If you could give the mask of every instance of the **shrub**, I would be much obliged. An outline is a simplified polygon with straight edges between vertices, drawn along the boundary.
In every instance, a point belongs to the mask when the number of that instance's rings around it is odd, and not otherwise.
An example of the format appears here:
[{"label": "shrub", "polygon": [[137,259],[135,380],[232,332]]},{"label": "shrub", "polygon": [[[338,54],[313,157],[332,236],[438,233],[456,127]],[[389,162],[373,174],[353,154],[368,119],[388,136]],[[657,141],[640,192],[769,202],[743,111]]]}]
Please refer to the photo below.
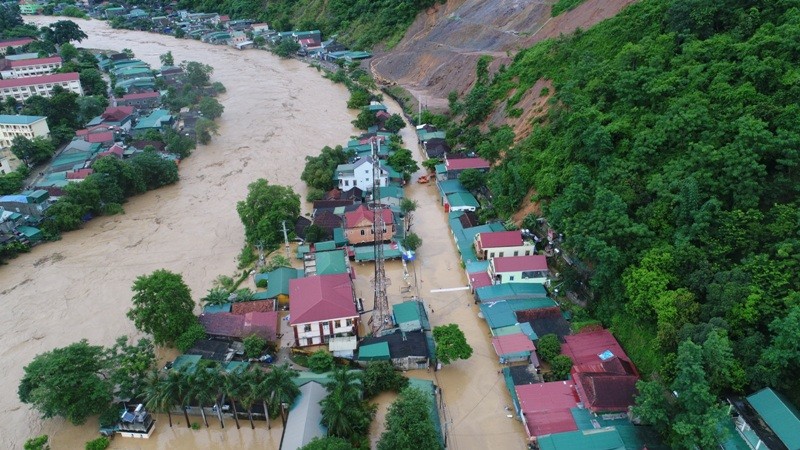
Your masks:
[{"label": "shrub", "polygon": [[328,372],[332,370],[334,365],[334,360],[331,354],[324,350],[319,350],[311,354],[311,355],[308,359],[308,368],[312,371],[316,373],[321,373]]},{"label": "shrub", "polygon": [[561,353],[561,345],[558,337],[554,334],[548,334],[541,337],[538,341],[536,347],[538,353],[544,361],[549,362]]},{"label": "shrub", "polygon": [[96,439],[89,441],[85,444],[85,450],[106,450],[110,445],[110,441],[108,437],[103,436]]},{"label": "shrub", "polygon": [[266,347],[267,343],[265,339],[260,336],[255,334],[245,337],[243,341],[245,354],[247,358],[256,358],[260,356]]},{"label": "shrub", "polygon": [[204,328],[201,324],[197,322],[193,324],[182,333],[175,342],[176,348],[182,352],[188,351],[198,340],[206,339],[206,333]]}]

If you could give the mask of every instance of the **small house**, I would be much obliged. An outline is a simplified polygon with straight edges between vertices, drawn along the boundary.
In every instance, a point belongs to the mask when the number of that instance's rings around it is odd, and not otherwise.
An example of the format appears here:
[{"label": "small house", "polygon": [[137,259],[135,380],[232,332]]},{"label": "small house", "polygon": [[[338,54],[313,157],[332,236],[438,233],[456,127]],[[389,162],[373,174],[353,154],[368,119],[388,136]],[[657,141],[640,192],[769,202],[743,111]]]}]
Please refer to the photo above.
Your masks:
[{"label": "small house", "polygon": [[[373,226],[375,219],[375,212],[364,205],[360,205],[356,210],[349,212],[345,214],[345,234],[348,241],[351,245],[367,243],[373,243],[375,239]],[[383,220],[383,233],[384,241],[389,241],[394,235],[396,231],[393,214],[388,208],[381,208],[380,213]]]},{"label": "small house", "polygon": [[479,233],[475,236],[474,243],[476,254],[480,259],[491,259],[496,257],[515,256],[526,256],[534,254],[535,248],[534,243],[525,241],[520,230],[511,231],[491,232]]},{"label": "small house", "polygon": [[548,271],[546,256],[542,255],[530,255],[526,256],[510,256],[493,258],[490,262],[489,270],[489,274],[495,284],[508,283],[536,283],[543,284],[547,281]]},{"label": "small house", "polygon": [[539,383],[515,386],[516,395],[519,401],[519,408],[518,413],[521,418],[529,440],[533,441],[539,436],[575,431],[578,429],[571,410],[579,405],[580,401],[575,390],[574,385],[571,381],[555,381],[557,382]]},{"label": "small house", "polygon": [[284,308],[288,306],[290,301],[290,281],[299,277],[298,270],[294,268],[280,267],[264,275],[267,281],[267,286],[266,291],[256,293],[255,298],[260,300],[271,299],[276,299],[280,308]]},{"label": "small house", "polygon": [[358,335],[358,329],[359,315],[356,309],[356,301],[351,277],[347,274],[335,274],[294,279],[290,280],[290,325],[293,329],[295,345],[302,346],[319,345],[327,342],[331,337],[342,336]]},{"label": "small house", "polygon": [[525,362],[539,366],[535,351],[536,349],[529,337],[522,333],[516,333],[514,334],[500,335],[492,338],[492,345],[499,358],[500,364],[504,364],[518,362]]},{"label": "small house", "polygon": [[429,367],[433,352],[428,338],[423,331],[407,332],[397,330],[393,333],[377,337],[367,337],[361,343],[358,352],[357,360],[363,363],[380,360],[391,361],[392,365],[399,370],[410,370],[425,369]]},{"label": "small house", "polygon": [[468,169],[474,169],[483,172],[488,172],[491,166],[491,164],[486,160],[480,157],[468,158],[454,158],[446,157],[444,164],[447,175],[447,179],[457,179],[461,172]]},{"label": "small house", "polygon": [[416,300],[410,300],[401,303],[392,305],[392,314],[394,322],[402,331],[407,332],[425,330],[429,332],[431,328],[423,302]]},{"label": "small house", "polygon": [[[342,164],[338,165],[335,171],[335,178],[338,182],[338,188],[343,191],[348,191],[354,188],[358,188],[364,191],[371,191],[373,187],[374,174],[374,165],[378,164],[369,156],[358,159],[350,164]],[[389,181],[389,172],[383,167],[378,167],[378,185],[382,187],[388,185]]]}]

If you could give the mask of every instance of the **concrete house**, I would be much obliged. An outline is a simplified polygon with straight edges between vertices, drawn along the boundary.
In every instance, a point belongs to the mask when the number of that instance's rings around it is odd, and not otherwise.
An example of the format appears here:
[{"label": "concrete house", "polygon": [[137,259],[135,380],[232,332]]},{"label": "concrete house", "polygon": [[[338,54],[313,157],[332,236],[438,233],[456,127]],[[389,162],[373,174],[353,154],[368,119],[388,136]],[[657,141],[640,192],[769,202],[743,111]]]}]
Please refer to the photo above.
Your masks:
[{"label": "concrete house", "polygon": [[[335,178],[338,180],[338,188],[343,191],[348,191],[354,188],[358,188],[364,191],[372,191],[374,176],[373,171],[373,167],[375,163],[371,157],[363,157],[351,164],[344,164],[337,166]],[[379,187],[387,186],[389,181],[389,172],[384,168],[380,166],[379,173]]]},{"label": "concrete house", "polygon": [[351,277],[347,274],[336,274],[299,278],[290,280],[290,325],[293,329],[295,346],[301,346],[320,345],[328,342],[331,337],[358,335],[359,315],[356,308],[356,301]]},{"label": "concrete house", "polygon": [[37,95],[50,98],[52,91],[55,86],[60,86],[64,89],[83,96],[83,91],[80,82],[78,73],[73,72],[71,73],[62,73],[5,80],[0,80],[0,96],[4,100],[7,98],[13,98],[19,102],[21,102],[32,96]]},{"label": "concrete house", "polygon": [[0,115],[0,147],[10,147],[15,136],[21,136],[31,140],[37,137],[47,138],[49,135],[49,128],[47,124],[45,116],[2,115]]},{"label": "concrete house", "polygon": [[535,246],[533,242],[525,242],[519,229],[512,231],[488,232],[479,233],[475,236],[474,243],[476,255],[480,259],[488,260],[496,257],[515,256],[526,256],[534,254]]},{"label": "concrete house", "polygon": [[4,79],[21,78],[51,74],[62,66],[62,58],[58,56],[53,57],[17,60],[6,60],[0,64],[0,76]]},{"label": "concrete house", "polygon": [[[373,226],[376,214],[365,205],[361,205],[355,210],[345,214],[345,235],[348,241],[351,245],[367,243],[371,243],[375,241]],[[381,213],[384,224],[384,241],[390,240],[396,231],[393,214],[388,208],[382,208]]]},{"label": "concrete house", "polygon": [[498,257],[491,259],[489,267],[489,275],[495,284],[506,283],[536,283],[543,284],[547,281],[548,269],[546,258],[544,255],[531,255],[527,256],[516,256]]},{"label": "concrete house", "polygon": [[489,162],[482,158],[477,157],[475,158],[462,158],[458,159],[446,158],[444,164],[447,175],[447,179],[457,179],[459,174],[465,170],[470,169],[474,169],[487,173],[491,166]]}]

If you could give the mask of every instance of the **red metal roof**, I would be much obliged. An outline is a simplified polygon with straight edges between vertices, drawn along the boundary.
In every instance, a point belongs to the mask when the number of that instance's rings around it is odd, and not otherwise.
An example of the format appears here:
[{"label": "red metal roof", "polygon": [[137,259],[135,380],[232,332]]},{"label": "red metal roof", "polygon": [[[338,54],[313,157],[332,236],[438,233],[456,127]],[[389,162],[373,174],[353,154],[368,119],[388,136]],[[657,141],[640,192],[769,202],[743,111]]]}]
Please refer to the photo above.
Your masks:
[{"label": "red metal roof", "polygon": [[573,378],[576,382],[576,390],[585,407],[594,412],[626,412],[630,406],[634,405],[637,392],[636,383],[640,377],[633,375],[618,375],[603,373],[585,373],[580,371],[580,366],[572,370]]},{"label": "red metal roof", "polygon": [[475,272],[468,275],[472,288],[475,289],[482,287],[491,286],[492,282],[491,278],[487,272]]},{"label": "red metal roof", "polygon": [[270,312],[274,311],[274,300],[256,300],[258,301],[237,302],[233,303],[232,306],[231,312],[235,314],[244,314],[252,312]]},{"label": "red metal roof", "polygon": [[118,100],[134,100],[150,98],[154,98],[160,96],[159,92],[153,91],[152,92],[134,93],[123,96]]},{"label": "red metal roof", "polygon": [[598,331],[588,332],[565,336],[564,338],[565,342],[562,346],[562,353],[570,357],[575,365],[580,365],[590,363],[603,363],[599,355],[606,351],[610,351],[613,355],[625,361],[631,361],[609,330],[598,330]]},{"label": "red metal roof", "polygon": [[533,353],[536,349],[529,337],[521,333],[492,337],[492,344],[498,356],[528,351]]},{"label": "red metal roof", "polygon": [[492,260],[496,272],[514,272],[527,271],[548,270],[546,256],[542,255],[529,255],[526,256],[497,257]]},{"label": "red metal roof", "polygon": [[[355,227],[365,219],[370,223],[374,223],[374,212],[364,205],[360,205],[356,210],[346,213],[345,214],[345,223],[347,228],[351,228]],[[393,215],[390,209],[386,208],[381,210],[384,223],[387,225],[393,224]]]},{"label": "red metal roof", "polygon": [[15,68],[20,67],[24,67],[36,65],[58,63],[62,63],[62,58],[58,56],[53,57],[41,58],[19,60],[15,60],[9,61],[9,67]]},{"label": "red metal roof", "polygon": [[446,168],[448,171],[453,170],[480,169],[489,169],[490,163],[486,160],[482,158],[477,157],[475,158],[447,159],[446,162]]},{"label": "red metal roof", "polygon": [[268,340],[274,340],[276,336],[278,324],[278,312],[251,312],[243,315],[230,313],[204,314],[200,315],[199,320],[206,330],[209,335],[235,338],[240,339],[248,336],[254,334],[258,335]]},{"label": "red metal roof", "polygon": [[576,407],[579,402],[572,381],[560,381],[556,382],[540,383],[514,386],[519,400],[521,410],[525,420],[527,434],[531,437],[577,430],[577,426],[571,413],[570,409]]},{"label": "red metal roof", "polygon": [[521,246],[523,242],[521,231],[517,230],[511,231],[487,232],[477,234],[482,249],[505,247]]},{"label": "red metal roof", "polygon": [[352,281],[348,273],[328,275],[315,276],[290,280],[290,307],[291,325],[339,319],[359,316],[355,308]]},{"label": "red metal roof", "polygon": [[98,157],[112,156],[112,155],[117,157],[122,158],[124,154],[124,148],[118,144],[114,144],[110,149],[105,151],[98,154]]},{"label": "red metal roof", "polygon": [[70,73],[63,73],[53,74],[31,77],[10,79],[6,80],[0,80],[0,88],[4,88],[26,86],[49,83],[57,83],[69,81],[79,81],[79,75],[75,71]]},{"label": "red metal roof", "polygon": [[32,38],[20,38],[22,39],[17,39],[0,41],[0,47],[4,48],[7,47],[16,47],[26,45],[36,40]]},{"label": "red metal roof", "polygon": [[121,121],[126,118],[132,115],[134,110],[133,106],[119,106],[117,107],[110,107],[106,108],[101,117],[105,120],[112,121]]},{"label": "red metal roof", "polygon": [[85,169],[80,169],[66,174],[66,178],[69,180],[80,180],[84,179],[93,173],[93,169],[87,168],[83,168]]},{"label": "red metal roof", "polygon": [[101,143],[115,140],[114,139],[114,133],[110,131],[105,132],[91,133],[91,132],[84,136],[84,140],[90,143]]}]

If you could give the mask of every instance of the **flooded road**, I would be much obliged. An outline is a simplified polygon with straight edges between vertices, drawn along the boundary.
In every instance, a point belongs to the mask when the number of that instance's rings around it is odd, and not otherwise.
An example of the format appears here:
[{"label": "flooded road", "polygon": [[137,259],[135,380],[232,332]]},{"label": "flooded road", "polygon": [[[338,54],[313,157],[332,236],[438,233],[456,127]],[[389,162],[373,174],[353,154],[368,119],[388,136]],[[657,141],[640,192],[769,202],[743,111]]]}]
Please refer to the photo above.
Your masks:
[{"label": "flooded road", "polygon": [[[292,186],[304,199],[306,186],[298,179],[306,155],[316,155],[324,145],[344,144],[354,131],[349,123],[355,116],[346,110],[347,92],[297,61],[282,61],[265,52],[236,50],[152,34],[109,29],[100,21],[77,21],[90,37],[79,46],[117,50],[130,47],[137,57],[158,67],[158,56],[171,50],[176,61],[193,60],[214,66],[213,79],[224,83],[228,91],[219,98],[227,110],[219,121],[221,134],[182,163],[180,183],[132,199],[125,205],[126,215],[95,219],[82,230],[65,234],[60,242],[46,244],[0,268],[0,337],[2,341],[0,379],[0,448],[21,448],[25,438],[49,433],[54,449],[77,449],[98,435],[96,420],[75,428],[59,419],[40,420],[37,412],[19,402],[16,393],[22,369],[35,355],[83,339],[93,344],[110,345],[118,335],[137,335],[125,313],[130,305],[130,287],[137,276],[162,268],[181,273],[197,299],[204,294],[218,274],[233,274],[244,233],[234,205],[246,196],[247,184],[262,176],[272,183]],[[454,363],[437,372],[413,371],[407,375],[431,379],[442,388],[447,409],[449,449],[524,448],[525,434],[519,421],[507,418],[505,407],[510,405],[485,322],[477,317],[477,310],[468,291],[430,293],[434,290],[467,285],[434,184],[422,185],[412,181],[405,194],[419,202],[412,229],[424,240],[416,262],[408,268],[421,296],[432,309],[431,324],[459,323],[475,353],[469,360]],[[245,420],[240,431],[229,418],[223,431],[210,417],[211,429],[187,430],[183,417],[173,417],[174,428],[167,426],[167,418],[159,415],[157,429],[150,440],[115,439],[112,449],[278,449],[282,429],[276,420],[271,431],[260,421],[252,431]],[[389,303],[403,302],[403,266],[394,260],[387,265]],[[370,300],[372,264],[355,264],[357,295]],[[394,395],[379,395],[380,413],[372,428],[374,444],[383,430],[382,418]],[[409,125],[400,133],[420,163],[422,159],[413,129]],[[392,113],[401,111],[393,101],[386,101]],[[36,18],[42,24],[49,18]]]},{"label": "flooded road", "polygon": [[[0,368],[0,449],[19,449],[28,437],[49,433],[54,449],[76,449],[97,436],[96,421],[76,428],[58,419],[40,421],[38,413],[17,400],[17,387],[25,366],[37,354],[83,339],[98,345],[110,345],[118,335],[137,335],[132,323],[124,315],[130,305],[131,285],[136,277],[163,268],[182,274],[196,299],[202,297],[217,275],[235,273],[235,259],[243,245],[243,229],[234,206],[247,195],[247,184],[262,176],[275,184],[291,185],[304,199],[305,187],[299,178],[306,155],[316,155],[324,145],[344,143],[354,131],[349,123],[354,117],[346,108],[347,90],[320,77],[316,71],[297,61],[281,60],[264,51],[243,51],[147,33],[109,29],[103,21],[76,21],[90,37],[78,46],[116,50],[131,48],[139,58],[158,68],[159,55],[171,50],[176,61],[193,60],[213,66],[212,80],[223,82],[228,90],[219,99],[226,109],[219,123],[219,133],[209,146],[201,146],[181,166],[180,183],[134,198],[124,205],[126,214],[92,220],[83,230],[65,234],[61,241],[42,245],[0,268]],[[237,431],[231,420],[224,432],[204,430],[192,431],[176,423],[172,430],[160,416],[158,429],[149,441],[116,439],[111,448],[132,449],[278,448],[281,427],[267,431],[264,421]],[[35,18],[39,24],[56,18]]]}]

